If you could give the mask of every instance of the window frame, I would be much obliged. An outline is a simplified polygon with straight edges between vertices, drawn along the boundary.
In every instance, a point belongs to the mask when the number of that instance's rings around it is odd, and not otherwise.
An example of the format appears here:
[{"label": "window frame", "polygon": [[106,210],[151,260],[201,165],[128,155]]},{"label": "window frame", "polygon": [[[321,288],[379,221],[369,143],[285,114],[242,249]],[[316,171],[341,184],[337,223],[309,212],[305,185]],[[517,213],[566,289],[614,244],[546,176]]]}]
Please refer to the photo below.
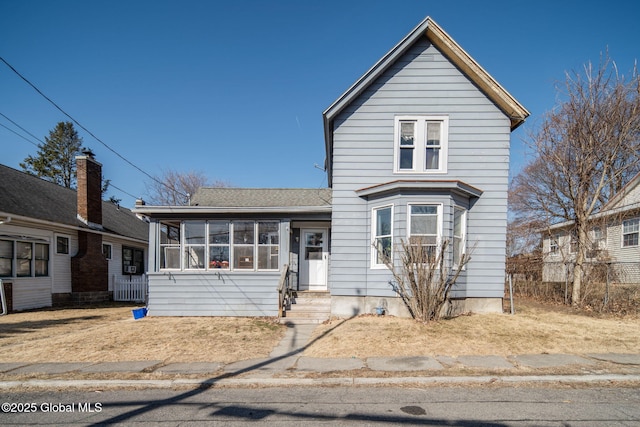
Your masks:
[{"label": "window frame", "polygon": [[[121,255],[122,275],[141,275],[145,274],[145,252],[143,248],[128,246],[123,245],[121,249]],[[127,273],[125,267],[134,265],[136,268],[136,273]],[[128,261],[125,255],[125,251],[131,251],[131,262],[127,264],[124,263]],[[136,253],[141,253],[141,258],[139,263],[136,263]],[[137,268],[139,266],[136,264],[139,264],[141,268]]]},{"label": "window frame", "polygon": [[[640,218],[630,218],[622,221],[621,228],[621,248],[627,248],[638,247],[640,244]],[[627,244],[625,241],[625,237],[635,235],[635,243]],[[634,228],[634,230],[625,232],[625,228],[626,224],[631,224]]]},{"label": "window frame", "polygon": [[[62,235],[55,235],[56,252],[54,252],[58,255],[69,255],[70,253],[70,245],[71,241],[70,236]],[[66,241],[66,251],[60,251],[60,241],[62,240]]]},{"label": "window frame", "polygon": [[[236,220],[224,219],[212,219],[208,220],[166,220],[158,222],[158,238],[156,246],[156,252],[157,271],[182,271],[186,272],[203,271],[215,272],[220,270],[245,272],[256,271],[279,271],[281,259],[280,248],[282,236],[282,224],[281,220],[263,219],[240,219]],[[185,224],[191,222],[204,222],[204,243],[186,243],[187,235],[185,228]],[[195,268],[186,264],[186,251],[190,247],[203,247],[205,263],[203,267]],[[228,236],[228,243],[212,242],[211,237],[211,224],[226,223],[229,231]],[[163,258],[166,264],[167,257],[162,255],[169,248],[177,250],[179,257],[179,266],[167,268],[162,266]],[[227,248],[228,262],[215,263],[211,260],[212,248],[220,248]],[[250,235],[247,242],[236,241],[238,225],[246,222],[246,230]],[[169,239],[171,227],[179,231],[178,244],[173,239]],[[247,258],[246,264],[239,266],[240,258],[238,251],[245,253],[241,256]],[[163,244],[163,235],[166,226],[166,242]],[[273,224],[276,228],[269,230],[268,224]],[[270,266],[276,264],[274,268],[262,268]],[[263,236],[266,241],[261,243]]]},{"label": "window frame", "polygon": [[[459,264],[460,260],[466,252],[467,246],[466,240],[467,236],[467,226],[468,210],[462,207],[454,206],[453,212],[452,231],[452,264],[454,269],[457,269]],[[458,238],[460,239],[459,248],[459,252],[456,257],[456,246],[455,241],[457,237],[456,234],[456,211],[463,211],[460,218],[461,234]],[[466,268],[463,266],[463,270]]]},{"label": "window frame", "polygon": [[2,256],[0,259],[7,260],[9,261],[9,274],[7,275],[0,274],[0,278],[7,277],[14,277],[14,273],[15,265],[14,267],[15,249],[15,241],[13,240],[8,240],[2,239],[0,242],[5,242],[9,244],[10,246],[10,256],[8,257]]},{"label": "window frame", "polygon": [[[391,260],[393,260],[394,254],[394,250],[393,246],[394,242],[394,204],[386,204],[388,205],[377,206],[372,208],[371,227],[371,240],[372,244],[371,255],[371,269],[380,269],[389,268],[383,263],[378,263],[378,257],[377,240],[381,238],[390,238],[390,252],[389,256]],[[378,223],[377,222],[378,215],[377,214],[378,211],[387,210],[385,209],[390,209],[390,235],[383,234],[379,236],[377,234]]]},{"label": "window frame", "polygon": [[[109,261],[113,259],[113,244],[111,243],[104,243],[103,241],[102,246],[102,253],[105,258],[105,259],[109,260]],[[106,248],[108,248],[108,251],[105,251]]]},{"label": "window frame", "polygon": [[432,236],[429,234],[412,234],[413,222],[412,206],[432,206],[436,207],[436,225],[435,244],[428,246],[434,246],[435,250],[438,250],[442,242],[443,228],[443,203],[433,202],[409,202],[407,205],[407,240],[411,246],[412,243],[412,236],[418,236],[423,237]]},{"label": "window frame", "polygon": [[[448,166],[449,119],[447,115],[399,115],[394,118],[394,160],[393,174],[447,174]],[[414,123],[414,131],[413,144],[410,146],[406,145],[402,146],[402,123]],[[438,146],[428,145],[428,127],[430,123],[438,123],[440,126],[440,140]],[[412,169],[401,168],[401,148],[413,148],[412,161]],[[438,158],[439,164],[437,169],[428,168],[426,163],[427,159],[427,149],[430,148],[438,148]]]}]

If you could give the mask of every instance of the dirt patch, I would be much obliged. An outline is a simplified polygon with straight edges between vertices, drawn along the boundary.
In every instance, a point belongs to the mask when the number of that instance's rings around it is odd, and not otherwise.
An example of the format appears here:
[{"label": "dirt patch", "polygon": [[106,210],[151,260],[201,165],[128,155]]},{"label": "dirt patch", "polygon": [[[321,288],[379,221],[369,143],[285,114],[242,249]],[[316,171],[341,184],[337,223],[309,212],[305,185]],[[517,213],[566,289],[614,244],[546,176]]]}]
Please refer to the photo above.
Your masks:
[{"label": "dirt patch", "polygon": [[112,308],[51,310],[9,314],[0,318],[0,362],[104,362],[130,360],[158,360],[166,363],[179,362],[213,361],[225,363],[257,357],[266,357],[283,336],[286,328],[272,319],[252,318],[178,317],[150,317],[134,320],[131,311],[132,307],[116,307]]},{"label": "dirt patch", "polygon": [[350,319],[335,319],[317,329],[310,345],[305,352],[305,356],[318,357],[365,357],[369,356],[390,357],[427,355],[431,356],[492,355],[506,356],[520,354],[563,353],[637,353],[640,349],[639,318],[596,317],[556,306],[548,306],[528,301],[518,301],[516,315],[499,314],[470,315],[428,324],[419,323],[412,320],[387,316],[361,316]]},{"label": "dirt patch", "polygon": [[[183,362],[217,362],[226,363],[255,358],[267,357],[284,335],[286,328],[269,318],[173,317],[150,317],[134,320],[131,311],[132,307],[106,307],[108,308],[51,310],[16,313],[0,317],[0,362],[100,362],[134,360],[157,360],[162,363]],[[350,319],[335,319],[317,328],[304,352],[305,356],[314,357],[435,356],[540,354],[545,353],[637,353],[640,349],[639,318],[592,317],[561,307],[551,307],[527,301],[518,301],[516,316],[504,314],[470,315],[425,325],[412,320],[387,316],[361,316]]]}]

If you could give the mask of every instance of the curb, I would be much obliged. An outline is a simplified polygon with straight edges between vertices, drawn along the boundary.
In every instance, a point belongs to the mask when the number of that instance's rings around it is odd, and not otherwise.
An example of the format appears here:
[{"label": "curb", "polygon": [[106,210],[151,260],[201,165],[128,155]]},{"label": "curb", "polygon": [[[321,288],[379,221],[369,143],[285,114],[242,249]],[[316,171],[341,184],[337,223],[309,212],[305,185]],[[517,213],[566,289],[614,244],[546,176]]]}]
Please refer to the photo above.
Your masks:
[{"label": "curb", "polygon": [[89,388],[106,389],[140,387],[159,389],[186,387],[193,388],[226,387],[253,387],[257,386],[268,387],[299,386],[340,386],[403,385],[410,384],[421,385],[478,384],[549,383],[547,382],[576,383],[614,382],[640,382],[640,375],[608,374],[594,375],[543,375],[521,376],[481,376],[443,377],[410,377],[370,378],[350,377],[313,379],[297,378],[281,378],[209,379],[138,380],[41,380],[7,381],[0,382],[0,389],[4,390],[16,388],[38,388],[42,389],[59,388],[75,388],[84,389]]}]

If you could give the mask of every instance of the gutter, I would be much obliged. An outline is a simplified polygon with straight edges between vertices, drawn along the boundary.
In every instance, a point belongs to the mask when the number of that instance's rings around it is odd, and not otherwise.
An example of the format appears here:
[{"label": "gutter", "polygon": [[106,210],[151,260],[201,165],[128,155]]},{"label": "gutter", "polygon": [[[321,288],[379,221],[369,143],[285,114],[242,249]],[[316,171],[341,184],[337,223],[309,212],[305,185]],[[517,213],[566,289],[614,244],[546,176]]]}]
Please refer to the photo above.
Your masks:
[{"label": "gutter", "polygon": [[0,225],[15,220],[42,225],[60,228],[68,230],[81,231],[99,234],[110,237],[117,237],[129,241],[148,245],[148,241],[112,233],[90,229],[58,223],[46,220],[37,219],[18,215],[9,215],[3,212],[0,212],[0,216],[6,216],[9,220],[0,221]]}]

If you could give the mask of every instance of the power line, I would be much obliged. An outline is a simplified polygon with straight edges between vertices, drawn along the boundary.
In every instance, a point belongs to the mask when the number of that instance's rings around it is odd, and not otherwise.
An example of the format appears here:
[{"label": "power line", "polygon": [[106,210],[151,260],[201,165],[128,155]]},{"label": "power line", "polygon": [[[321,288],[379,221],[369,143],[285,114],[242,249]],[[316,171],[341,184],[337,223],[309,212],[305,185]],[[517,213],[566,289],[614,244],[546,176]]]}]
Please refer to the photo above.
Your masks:
[{"label": "power line", "polygon": [[0,124],[0,126],[8,130],[26,141],[39,148],[39,145],[28,139],[22,135],[21,135],[8,127],[2,124]]},{"label": "power line", "polygon": [[133,198],[134,199],[138,199],[138,197],[133,195],[130,193],[118,187],[110,182],[109,183],[109,188],[112,187],[121,192]]},{"label": "power line", "polygon": [[185,197],[189,197],[189,196],[169,186],[165,183],[157,179],[121,155],[86,128],[48,97],[26,78],[21,74],[2,57],[0,55],[0,60],[7,65],[10,69],[30,86],[39,94],[52,104],[56,108],[97,141],[118,157],[152,180],[180,194]]},{"label": "power line", "polygon": [[[38,141],[44,144],[46,143],[39,138],[31,133],[2,113],[0,111],[0,116],[4,117],[7,120],[26,133]],[[29,141],[27,142],[29,142],[33,144],[33,142]],[[22,137],[25,139],[27,138]],[[18,134],[15,132],[14,132],[14,133]]]}]

